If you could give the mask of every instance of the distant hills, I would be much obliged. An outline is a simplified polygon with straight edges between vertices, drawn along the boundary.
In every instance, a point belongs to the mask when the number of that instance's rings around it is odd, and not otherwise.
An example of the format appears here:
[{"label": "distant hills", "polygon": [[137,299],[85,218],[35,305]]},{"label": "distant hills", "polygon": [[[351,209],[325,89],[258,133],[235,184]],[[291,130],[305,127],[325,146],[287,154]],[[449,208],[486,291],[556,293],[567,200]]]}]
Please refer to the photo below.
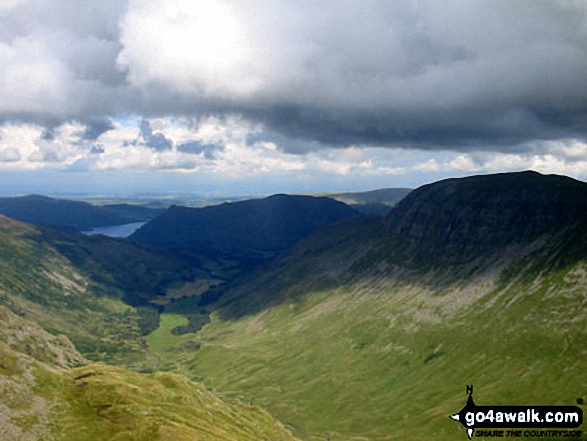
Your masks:
[{"label": "distant hills", "polygon": [[387,188],[369,191],[359,192],[327,193],[323,195],[347,204],[356,210],[368,216],[381,216],[385,215],[400,201],[409,194],[412,189],[404,188]]},{"label": "distant hills", "polygon": [[361,216],[358,212],[343,203],[324,197],[275,195],[262,199],[255,199],[200,208],[172,207],[162,215],[148,223],[131,235],[131,239],[156,247],[197,250],[201,252],[229,257],[248,262],[262,261],[292,246],[304,237],[328,225]]},{"label": "distant hills", "polygon": [[97,227],[147,221],[162,213],[165,209],[156,209],[142,206],[126,204],[117,204],[98,206],[84,202],[58,199],[37,195],[29,195],[17,197],[0,198],[0,213],[13,219],[38,225],[66,226],[81,231]]},{"label": "distant hills", "polygon": [[360,192],[352,192],[330,193],[324,195],[331,198],[345,203],[349,205],[372,204],[382,204],[391,207],[395,206],[400,201],[408,195],[413,190],[408,188],[387,188],[383,189]]}]

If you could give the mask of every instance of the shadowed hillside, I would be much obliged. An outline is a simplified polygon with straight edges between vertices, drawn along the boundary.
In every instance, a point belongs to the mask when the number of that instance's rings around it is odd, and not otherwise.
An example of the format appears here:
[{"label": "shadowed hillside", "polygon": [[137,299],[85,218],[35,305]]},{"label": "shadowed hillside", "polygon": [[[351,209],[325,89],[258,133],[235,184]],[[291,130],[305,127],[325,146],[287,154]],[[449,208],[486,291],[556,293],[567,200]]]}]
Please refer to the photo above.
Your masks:
[{"label": "shadowed hillside", "polygon": [[0,213],[13,219],[29,223],[40,225],[69,226],[79,231],[97,227],[147,221],[162,213],[163,209],[155,209],[125,204],[118,204],[103,206],[96,206],[85,202],[56,199],[38,195],[30,195],[20,197],[0,198]]},{"label": "shadowed hillside", "polygon": [[273,256],[292,246],[302,238],[330,224],[360,216],[356,211],[344,204],[330,199],[305,196],[276,195],[264,199],[250,200],[201,208],[190,208],[174,206],[161,216],[146,224],[134,233],[130,238],[149,245],[166,248],[187,248],[209,254],[235,258],[245,262],[257,262]]},{"label": "shadowed hillside", "polygon": [[587,224],[587,184],[564,176],[551,175],[545,176],[535,172],[516,173],[482,176],[447,180],[424,186],[408,195],[385,219],[386,246],[393,249],[390,254],[412,261],[417,266],[429,260],[442,264],[449,262],[459,263],[493,253],[515,244],[527,244],[546,233],[556,234],[568,229],[584,231]]}]

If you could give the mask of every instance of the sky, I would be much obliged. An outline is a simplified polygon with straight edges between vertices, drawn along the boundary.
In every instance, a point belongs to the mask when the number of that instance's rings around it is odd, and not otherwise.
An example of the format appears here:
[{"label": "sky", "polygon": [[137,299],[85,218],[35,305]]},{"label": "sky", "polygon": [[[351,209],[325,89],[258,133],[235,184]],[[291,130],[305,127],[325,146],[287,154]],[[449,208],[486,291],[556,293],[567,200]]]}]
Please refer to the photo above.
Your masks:
[{"label": "sky", "polygon": [[81,193],[93,194],[176,193],[219,195],[291,192],[357,191],[388,187],[413,187],[449,177],[533,169],[587,180],[587,2],[583,0],[429,0],[271,0],[2,0],[0,7],[0,194]]}]

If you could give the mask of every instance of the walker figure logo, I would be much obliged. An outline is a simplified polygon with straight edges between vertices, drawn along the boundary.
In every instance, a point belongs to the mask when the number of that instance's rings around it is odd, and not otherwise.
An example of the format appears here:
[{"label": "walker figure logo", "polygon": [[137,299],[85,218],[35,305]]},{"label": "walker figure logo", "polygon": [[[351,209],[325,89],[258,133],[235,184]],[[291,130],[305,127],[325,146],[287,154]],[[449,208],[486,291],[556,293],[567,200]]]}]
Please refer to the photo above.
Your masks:
[{"label": "walker figure logo", "polygon": [[477,406],[473,400],[473,386],[467,386],[467,392],[468,396],[466,405],[457,413],[449,417],[461,423],[466,429],[470,440],[476,429],[504,429],[502,430],[481,430],[481,436],[488,437],[574,437],[579,438],[583,435],[581,431],[574,430],[515,430],[524,428],[541,429],[567,429],[580,427],[583,421],[583,414],[582,409],[576,406]]}]

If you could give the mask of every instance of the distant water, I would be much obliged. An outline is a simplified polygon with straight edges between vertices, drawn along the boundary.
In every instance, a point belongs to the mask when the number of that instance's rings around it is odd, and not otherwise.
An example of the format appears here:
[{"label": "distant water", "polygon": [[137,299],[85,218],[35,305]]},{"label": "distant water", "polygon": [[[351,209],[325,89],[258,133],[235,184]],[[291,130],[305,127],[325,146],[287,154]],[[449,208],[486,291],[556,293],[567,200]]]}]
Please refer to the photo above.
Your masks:
[{"label": "distant water", "polygon": [[87,235],[93,235],[100,234],[111,237],[128,237],[147,222],[136,222],[132,223],[119,225],[99,227],[86,231],[81,232]]}]

